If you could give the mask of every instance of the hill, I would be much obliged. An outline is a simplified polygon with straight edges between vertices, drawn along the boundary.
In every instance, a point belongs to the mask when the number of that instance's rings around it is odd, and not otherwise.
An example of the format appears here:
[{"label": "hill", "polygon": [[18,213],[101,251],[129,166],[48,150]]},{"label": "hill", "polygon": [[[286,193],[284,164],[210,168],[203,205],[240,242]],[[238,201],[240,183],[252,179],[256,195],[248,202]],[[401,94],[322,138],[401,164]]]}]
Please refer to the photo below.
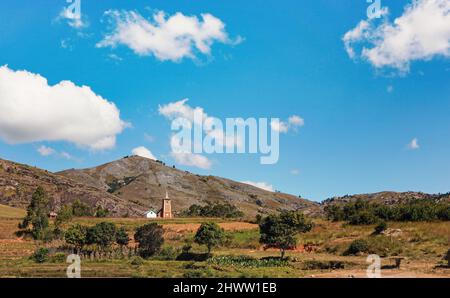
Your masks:
[{"label": "hill", "polygon": [[283,210],[302,210],[306,213],[316,213],[320,206],[316,203],[287,194],[270,192],[253,186],[214,176],[201,176],[166,166],[160,162],[136,156],[131,156],[90,169],[62,171],[57,174],[91,187],[99,189],[137,205],[144,211],[150,208],[158,211],[161,206],[161,200],[165,195],[166,189],[169,193],[174,211],[178,212],[186,209],[195,204],[203,205],[207,202],[229,203],[236,206],[248,216],[252,217],[259,213],[263,214]]},{"label": "hill", "polygon": [[56,175],[44,170],[26,165],[0,159],[0,204],[22,209],[26,209],[31,199],[32,194],[38,186],[43,186],[50,198],[50,207],[57,212],[63,205],[68,204],[78,199],[92,207],[100,206],[109,210],[113,216],[123,216],[127,214],[131,216],[136,216],[140,214],[140,207],[128,201],[91,186],[88,186],[60,175]]},{"label": "hill", "polygon": [[328,199],[322,202],[322,206],[337,204],[342,204],[352,202],[359,200],[386,205],[395,205],[407,203],[419,200],[433,200],[437,202],[450,202],[450,193],[440,194],[429,194],[421,192],[393,192],[386,191],[376,193],[364,194],[348,195],[340,197],[336,197]]}]

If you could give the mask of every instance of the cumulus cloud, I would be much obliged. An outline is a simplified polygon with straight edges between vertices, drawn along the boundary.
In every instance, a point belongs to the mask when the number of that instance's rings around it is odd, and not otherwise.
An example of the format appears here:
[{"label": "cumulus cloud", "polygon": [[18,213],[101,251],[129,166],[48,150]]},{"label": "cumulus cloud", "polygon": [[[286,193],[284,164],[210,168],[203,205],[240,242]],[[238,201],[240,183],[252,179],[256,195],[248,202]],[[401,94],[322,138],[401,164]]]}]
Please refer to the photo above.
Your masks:
[{"label": "cumulus cloud", "polygon": [[109,149],[115,146],[116,135],[121,133],[128,124],[120,119],[120,112],[115,105],[95,93],[87,86],[80,87],[69,81],[63,81],[53,86],[49,85],[47,79],[40,75],[25,71],[15,71],[4,65],[0,70],[0,138],[10,144],[26,143],[42,141],[65,141],[94,150],[100,150]]},{"label": "cumulus cloud", "polygon": [[[378,24],[376,19],[363,20],[353,29],[349,31],[344,35],[343,40],[349,57],[356,58],[359,56],[370,63],[377,68],[389,67],[397,69],[403,72],[409,71],[410,63],[416,60],[429,60],[437,56],[448,58],[450,55],[450,2],[447,0],[417,0],[406,6],[402,15],[397,18],[391,23],[388,18],[388,9],[382,11],[383,20]],[[360,53],[358,54],[356,48],[356,44],[362,44]]]},{"label": "cumulus cloud", "polygon": [[132,150],[132,154],[135,155],[146,158],[154,160],[158,160],[157,159],[152,153],[150,150],[143,146],[135,148]]},{"label": "cumulus cloud", "polygon": [[179,12],[171,16],[162,11],[156,12],[149,21],[137,12],[133,11],[125,11],[111,10],[106,12],[114,28],[112,32],[106,35],[103,40],[98,43],[96,47],[116,47],[119,45],[124,45],[128,47],[140,56],[148,56],[152,55],[162,61],[171,61],[178,62],[185,58],[195,59],[197,52],[206,55],[210,55],[212,45],[216,42],[227,44],[238,44],[242,39],[231,40],[228,35],[225,29],[225,24],[218,18],[210,14],[201,14],[201,18],[194,16],[187,16]]},{"label": "cumulus cloud", "polygon": [[41,145],[43,146],[40,146],[37,150],[41,156],[45,156],[45,157],[55,154],[56,152],[53,148],[45,146],[46,145]]},{"label": "cumulus cloud", "polygon": [[250,185],[267,191],[274,192],[275,190],[273,186],[265,182],[257,182],[247,181],[243,181],[242,183]]},{"label": "cumulus cloud", "polygon": [[281,133],[288,133],[290,129],[297,130],[299,127],[304,126],[305,122],[304,119],[297,115],[293,115],[289,117],[287,122],[283,121],[278,121],[272,120],[271,123],[271,127],[272,129]]},{"label": "cumulus cloud", "polygon": [[408,143],[407,148],[411,150],[416,150],[420,148],[419,142],[417,138],[413,138],[415,139],[412,139],[410,143]]},{"label": "cumulus cloud", "polygon": [[171,152],[171,156],[174,158],[177,163],[182,165],[196,167],[203,169],[210,169],[212,165],[212,162],[206,157],[202,155],[198,154],[178,152]]}]

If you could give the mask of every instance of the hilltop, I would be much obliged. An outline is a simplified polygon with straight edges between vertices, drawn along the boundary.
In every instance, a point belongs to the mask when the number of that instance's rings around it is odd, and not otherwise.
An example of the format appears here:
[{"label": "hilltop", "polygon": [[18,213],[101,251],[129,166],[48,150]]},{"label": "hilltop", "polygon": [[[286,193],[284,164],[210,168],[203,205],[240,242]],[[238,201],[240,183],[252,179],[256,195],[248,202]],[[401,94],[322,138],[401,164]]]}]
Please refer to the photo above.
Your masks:
[{"label": "hilltop", "polygon": [[141,210],[138,205],[91,186],[86,185],[67,178],[63,176],[54,174],[44,170],[26,165],[0,159],[0,203],[8,206],[22,209],[26,209],[31,199],[32,194],[38,186],[43,186],[49,196],[50,200],[51,209],[58,211],[64,204],[69,204],[78,199],[92,207],[99,206],[110,210],[112,216],[123,216],[127,214],[131,216],[135,216],[139,215]]}]

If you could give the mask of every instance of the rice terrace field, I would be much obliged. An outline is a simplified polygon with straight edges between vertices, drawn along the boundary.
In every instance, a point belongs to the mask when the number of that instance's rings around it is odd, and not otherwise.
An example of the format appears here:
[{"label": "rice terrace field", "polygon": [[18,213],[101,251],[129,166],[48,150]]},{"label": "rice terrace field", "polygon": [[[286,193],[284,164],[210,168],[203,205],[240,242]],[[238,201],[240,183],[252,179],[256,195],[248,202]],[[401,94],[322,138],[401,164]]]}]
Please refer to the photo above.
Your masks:
[{"label": "rice terrace field", "polygon": [[[367,254],[348,255],[344,253],[355,239],[366,239],[372,250],[382,257],[382,277],[450,277],[450,270],[443,259],[449,247],[450,224],[446,222],[406,222],[388,223],[393,235],[373,235],[374,226],[352,226],[342,222],[332,222],[321,219],[314,219],[314,228],[309,232],[298,235],[298,244],[296,248],[286,252],[286,260],[278,259],[279,251],[274,249],[264,250],[259,241],[260,234],[258,224],[234,220],[195,218],[177,218],[170,220],[155,220],[123,218],[73,218],[70,225],[79,224],[91,226],[101,222],[111,222],[125,229],[132,239],[136,229],[150,221],[160,223],[164,229],[164,242],[162,250],[157,254],[147,259],[137,258],[126,253],[119,256],[110,254],[96,257],[83,257],[81,263],[81,277],[128,277],[143,278],[166,277],[284,277],[293,278],[297,277],[314,278],[336,277],[340,278],[365,277],[368,264],[366,260]],[[44,243],[16,235],[18,225],[25,214],[23,210],[0,205],[0,277],[66,277],[66,253],[61,253],[64,242],[56,240],[48,243]],[[227,239],[220,247],[213,249],[211,257],[205,258],[206,248],[196,245],[192,240],[201,223],[206,221],[218,223],[225,231]],[[40,247],[47,247],[50,252],[49,258],[39,263],[29,257]],[[400,268],[394,268],[395,261],[391,256],[400,256],[404,258]],[[191,246],[189,254],[191,258],[180,258],[187,243]],[[137,243],[132,240],[126,249],[132,252]]]}]

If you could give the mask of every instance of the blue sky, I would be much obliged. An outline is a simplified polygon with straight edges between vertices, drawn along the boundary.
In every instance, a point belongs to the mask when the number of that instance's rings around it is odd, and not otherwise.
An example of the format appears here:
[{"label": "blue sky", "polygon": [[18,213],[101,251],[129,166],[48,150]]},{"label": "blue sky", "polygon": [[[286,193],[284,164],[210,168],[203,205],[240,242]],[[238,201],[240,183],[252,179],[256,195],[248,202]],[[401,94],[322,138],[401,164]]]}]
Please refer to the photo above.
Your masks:
[{"label": "blue sky", "polygon": [[[68,19],[59,16],[68,3],[62,0],[0,2],[0,65],[8,65],[9,72],[3,79],[20,69],[46,78],[51,86],[67,79],[77,86],[89,86],[93,93],[115,104],[125,125],[121,131],[113,133],[116,138],[114,145],[104,150],[94,150],[78,137],[50,139],[51,132],[36,132],[40,137],[17,138],[11,134],[35,133],[32,117],[24,123],[0,121],[0,157],[56,171],[68,168],[90,167],[129,155],[134,148],[144,146],[165,163],[200,174],[221,176],[236,180],[266,183],[275,189],[320,201],[331,196],[389,190],[402,191],[449,192],[450,170],[450,64],[449,33],[443,30],[438,43],[431,32],[419,32],[424,26],[413,16],[420,14],[430,17],[430,30],[440,30],[443,23],[449,29],[448,4],[440,18],[432,3],[442,0],[424,0],[415,7],[409,7],[408,1],[381,1],[390,10],[379,19],[367,20],[367,1],[342,0],[304,1],[175,1],[103,1],[81,0],[82,26],[71,26]],[[259,155],[207,155],[212,164],[209,170],[181,164],[170,155],[170,121],[158,112],[159,106],[178,101],[189,97],[188,104],[193,107],[202,107],[207,114],[223,119],[230,117],[277,117],[284,121],[294,114],[304,119],[304,125],[281,135],[279,163],[272,165],[259,165]],[[188,47],[195,58],[184,56],[180,59],[163,59],[154,54],[155,48],[148,48],[145,54],[139,53],[128,44],[118,41],[115,47],[98,45],[105,37],[114,33],[115,24],[104,12],[112,9],[123,16],[133,10],[149,22],[158,11],[164,11],[167,19],[177,13],[202,20],[201,14],[208,13],[225,24],[226,40],[213,39],[209,53],[203,53],[193,46]],[[26,101],[36,114],[50,118],[54,115],[36,102],[40,96],[33,89],[21,85]],[[0,103],[12,108],[15,99],[0,77]],[[419,50],[411,51],[404,28],[418,30]],[[343,38],[345,34],[355,29],[362,21],[366,31],[355,31],[349,45],[357,53],[351,58]],[[156,47],[158,53],[171,56],[176,49]],[[392,26],[397,35],[392,38],[381,26]],[[399,27],[392,22],[398,17],[405,21],[405,28]],[[43,146],[48,149],[44,156],[37,151]],[[365,56],[362,47],[374,50]],[[68,99],[77,102],[76,96]]]}]

